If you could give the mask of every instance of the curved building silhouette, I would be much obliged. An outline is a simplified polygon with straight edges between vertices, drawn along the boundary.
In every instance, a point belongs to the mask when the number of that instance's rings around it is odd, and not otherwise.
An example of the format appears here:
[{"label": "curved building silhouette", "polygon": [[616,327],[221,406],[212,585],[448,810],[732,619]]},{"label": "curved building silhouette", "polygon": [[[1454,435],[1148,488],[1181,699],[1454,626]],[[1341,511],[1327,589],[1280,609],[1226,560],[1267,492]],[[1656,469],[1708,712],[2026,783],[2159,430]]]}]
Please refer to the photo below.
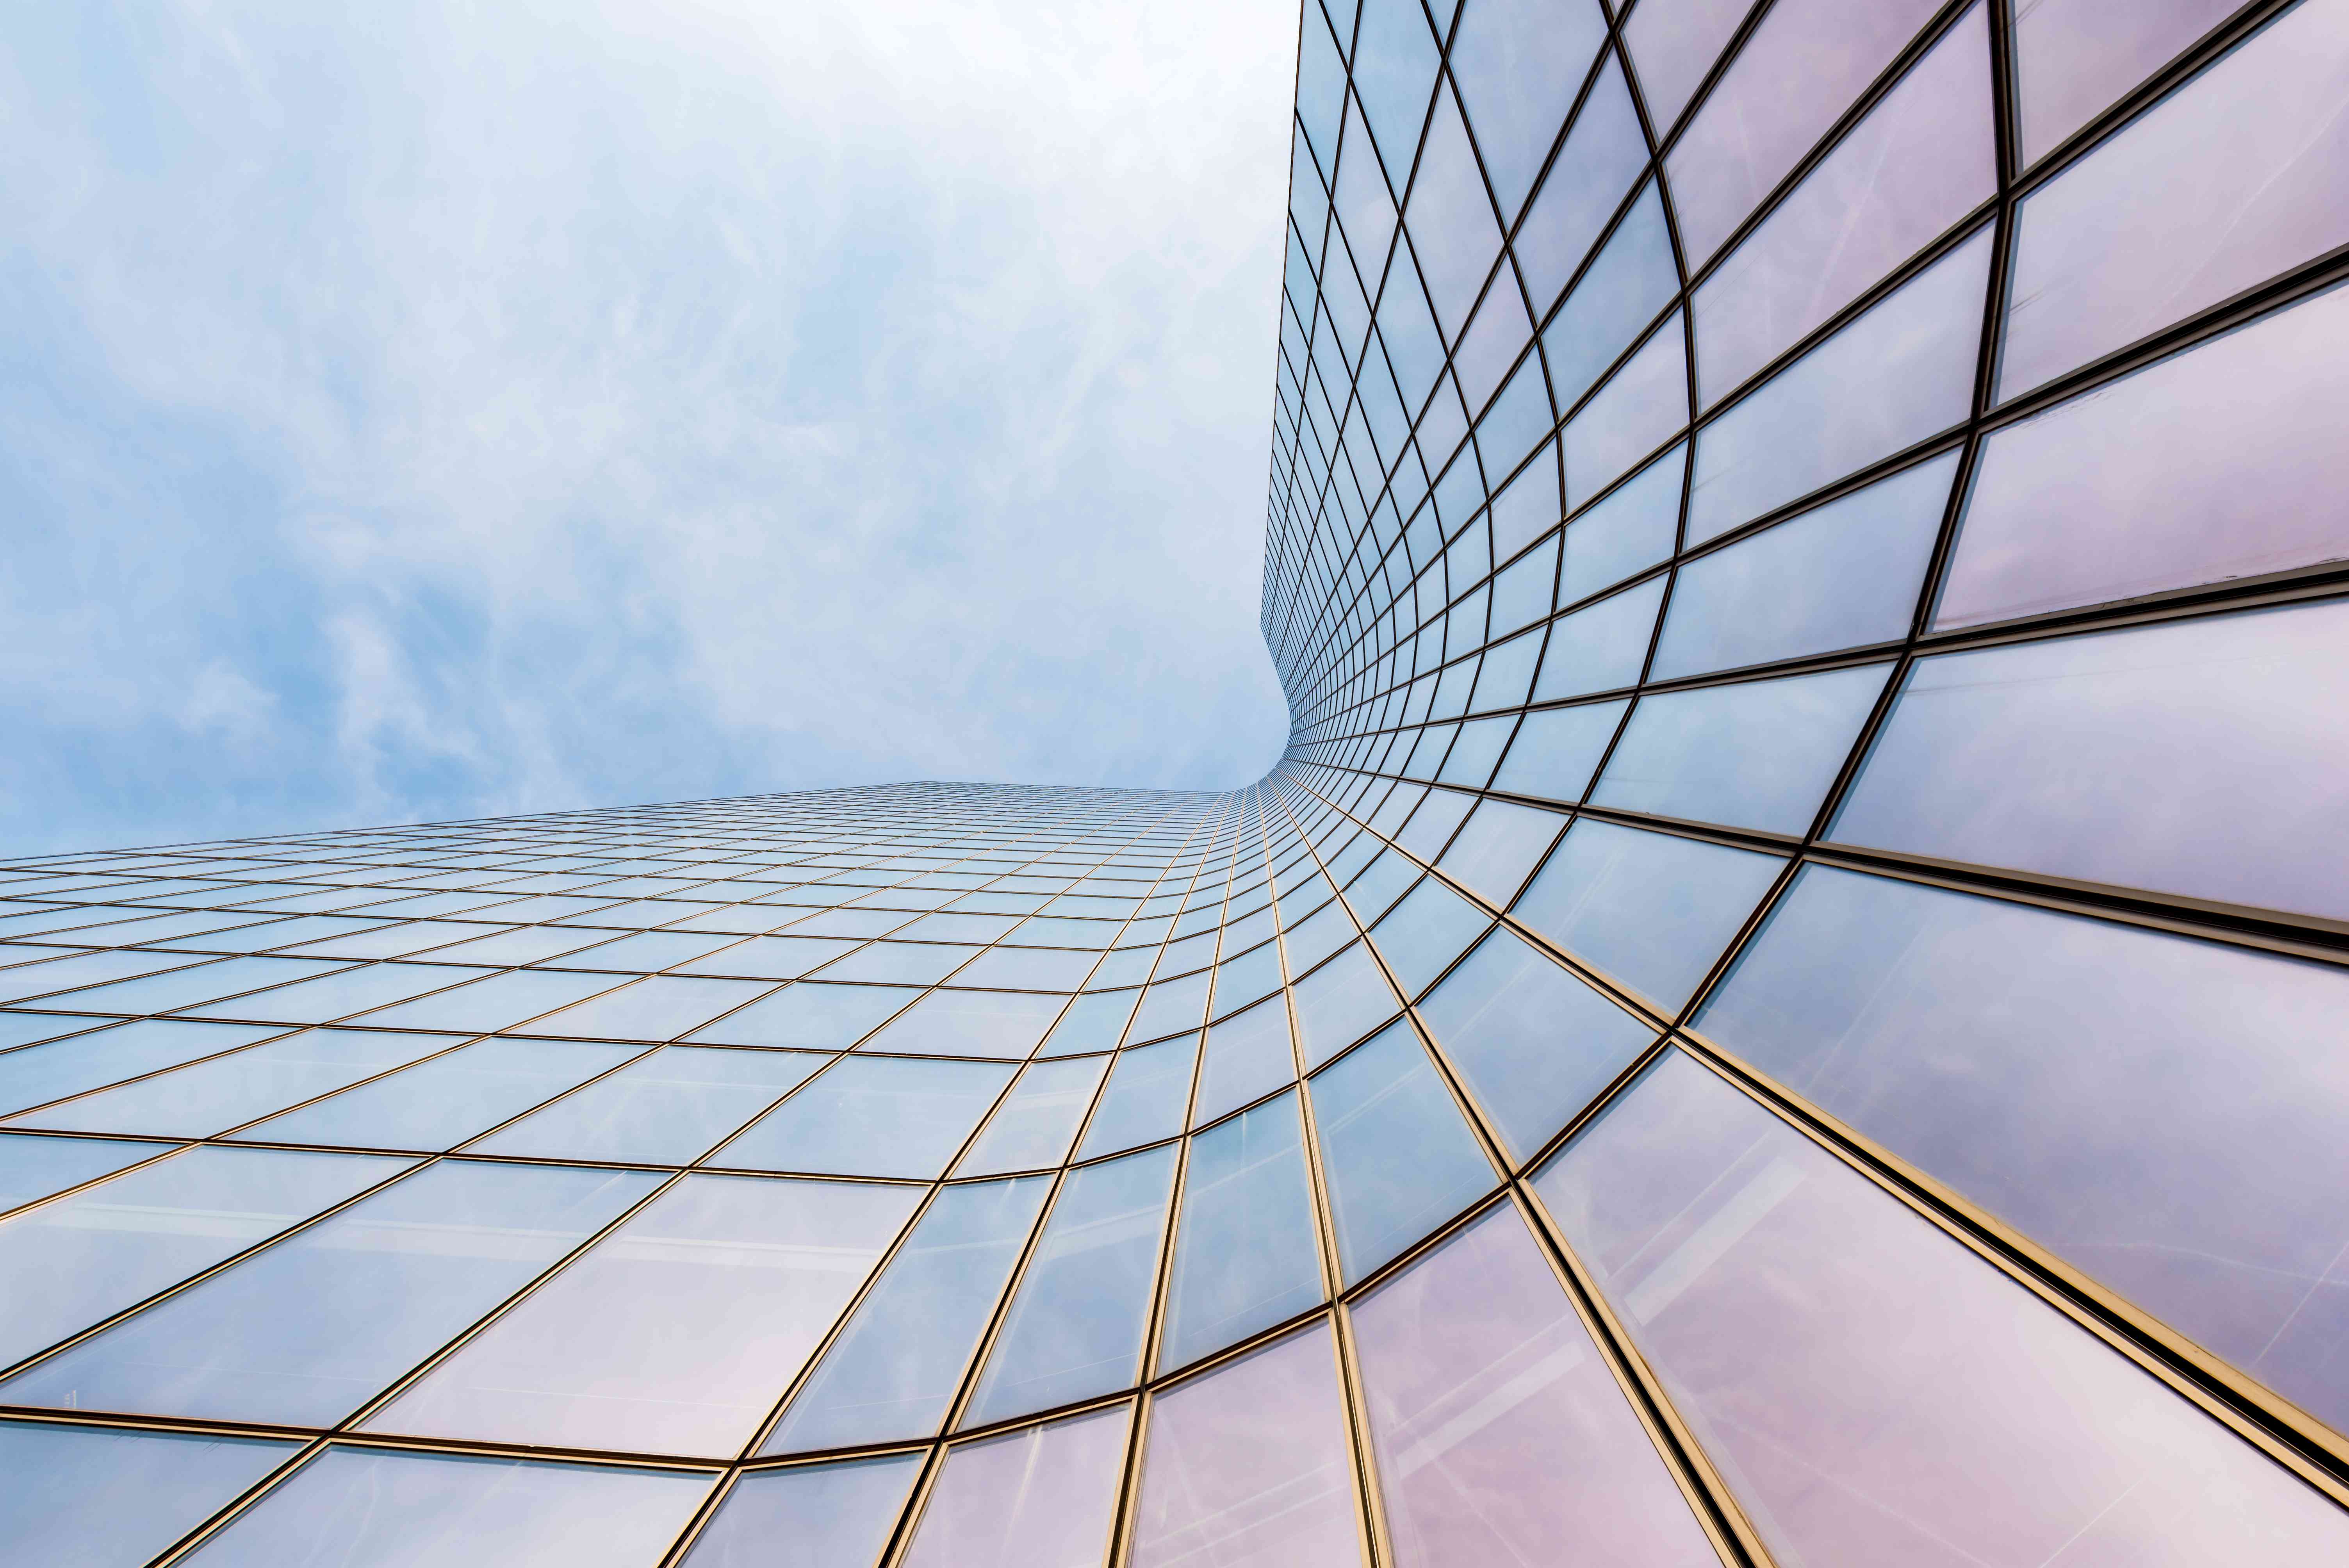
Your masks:
[{"label": "curved building silhouette", "polygon": [[1261,783],[1223,795],[927,783],[12,861],[0,877],[0,1549],[16,1563],[898,1568],[2337,1564],[2349,1560],[2349,605],[2348,5],[2082,0],[1307,0],[1302,23],[1262,620],[1294,720],[1288,754]]}]

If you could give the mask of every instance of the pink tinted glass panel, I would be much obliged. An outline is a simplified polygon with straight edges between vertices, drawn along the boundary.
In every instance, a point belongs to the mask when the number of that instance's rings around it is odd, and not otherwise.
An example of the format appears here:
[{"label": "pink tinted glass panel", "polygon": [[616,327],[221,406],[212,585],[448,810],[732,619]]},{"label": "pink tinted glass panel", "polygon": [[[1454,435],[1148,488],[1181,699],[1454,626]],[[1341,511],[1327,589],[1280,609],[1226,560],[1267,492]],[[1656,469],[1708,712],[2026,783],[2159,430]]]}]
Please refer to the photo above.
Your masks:
[{"label": "pink tinted glass panel", "polygon": [[1130,1420],[1130,1408],[1122,1407],[953,1449],[925,1509],[903,1568],[1097,1568],[1106,1551]]},{"label": "pink tinted glass panel", "polygon": [[2338,1019],[2349,1015],[2349,970],[1840,871],[1807,869],[1697,1022],[1707,1035],[1838,1119],[1982,1205],[2339,1429],[2349,1430],[2349,1214],[2339,1199],[2349,1188],[2349,1057],[2341,1050]]},{"label": "pink tinted glass panel", "polygon": [[2065,171],[2022,205],[1999,395],[2013,397],[2349,241],[2349,0],[2305,0]]},{"label": "pink tinted glass panel", "polygon": [[1869,114],[1698,291],[1694,309],[1702,395],[1716,399],[1828,317],[1991,194],[1995,184],[1986,12],[1978,5]]},{"label": "pink tinted glass panel", "polygon": [[1691,543],[1710,538],[1959,422],[1969,411],[1976,375],[1991,245],[1990,232],[1983,230],[1880,301],[1705,427],[1699,440],[1687,532]]},{"label": "pink tinted glass panel", "polygon": [[1648,0],[1637,6],[1623,34],[1640,79],[1649,115],[1660,132],[1673,123],[1750,7],[1753,0]]},{"label": "pink tinted glass panel", "polygon": [[2315,1566],[2349,1553],[2349,1518],[2195,1408],[1702,1067],[1674,1052],[1550,1164],[1536,1185],[1775,1553],[1806,1568],[2086,1568],[2089,1564],[2166,1568],[2224,1562]]},{"label": "pink tinted glass panel", "polygon": [[1698,111],[1666,161],[1682,239],[1692,268],[1705,259],[1889,65],[1937,8],[1932,0],[1783,0],[1769,11]]},{"label": "pink tinted glass panel", "polygon": [[1688,415],[1686,350],[1682,320],[1677,314],[1663,323],[1563,429],[1568,506],[1580,504],[1686,425]]},{"label": "pink tinted glass panel", "polygon": [[2349,917],[2349,795],[2340,785],[2349,760],[2349,602],[2338,601],[1938,656],[1917,664],[1829,836],[1840,841],[2330,917]]},{"label": "pink tinted glass panel", "polygon": [[1212,1563],[1216,1568],[1360,1568],[1358,1510],[1330,1329],[1319,1324],[1161,1397],[1152,1409],[1131,1563],[1137,1568]]},{"label": "pink tinted glass panel", "polygon": [[2001,431],[1988,439],[1934,624],[1961,626],[2290,568],[2349,556],[2349,290],[2334,290]]},{"label": "pink tinted glass panel", "polygon": [[1713,1553],[1516,1212],[1504,1206],[1360,1303],[1352,1315],[1387,1520],[1399,1568],[1437,1568],[1454,1563],[1537,1564],[1551,1561],[1551,1542],[1573,1539],[1579,1560],[1625,1565],[1717,1563]]},{"label": "pink tinted glass panel", "polygon": [[2035,160],[2238,8],[2240,0],[2132,0],[2122,5],[2107,0],[2024,0],[2017,5],[2013,25],[2023,159]]}]

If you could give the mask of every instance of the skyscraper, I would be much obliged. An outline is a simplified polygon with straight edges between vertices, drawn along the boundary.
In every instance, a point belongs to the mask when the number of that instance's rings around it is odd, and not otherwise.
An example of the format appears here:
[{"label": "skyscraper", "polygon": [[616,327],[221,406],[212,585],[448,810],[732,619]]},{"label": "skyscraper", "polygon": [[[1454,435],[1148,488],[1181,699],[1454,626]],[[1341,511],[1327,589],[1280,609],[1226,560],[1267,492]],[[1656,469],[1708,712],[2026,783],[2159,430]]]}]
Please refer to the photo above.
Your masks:
[{"label": "skyscraper", "polygon": [[2349,796],[2344,792],[2349,5],[1860,0],[1307,1],[1303,15],[1262,624],[1294,717],[1288,754],[1261,783],[1224,795],[923,784],[9,861],[0,890],[0,1537],[11,1562],[102,1564],[2334,1564],[2349,1559]]}]

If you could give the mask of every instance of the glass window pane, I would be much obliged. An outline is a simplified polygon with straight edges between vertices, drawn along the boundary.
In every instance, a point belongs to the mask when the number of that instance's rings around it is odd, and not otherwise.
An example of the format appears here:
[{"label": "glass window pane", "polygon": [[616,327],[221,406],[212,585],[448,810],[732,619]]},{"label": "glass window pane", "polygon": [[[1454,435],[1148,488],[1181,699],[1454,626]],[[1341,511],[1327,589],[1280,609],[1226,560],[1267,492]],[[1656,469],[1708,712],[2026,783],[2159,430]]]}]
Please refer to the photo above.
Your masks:
[{"label": "glass window pane", "polygon": [[1682,487],[1686,469],[1685,447],[1676,447],[1577,519],[1562,534],[1564,559],[1557,592],[1558,603],[1571,604],[1671,555],[1678,526]]},{"label": "glass window pane", "polygon": [[827,980],[925,985],[932,984],[955,972],[981,950],[974,946],[885,941],[871,944],[828,967],[824,974]]},{"label": "glass window pane", "polygon": [[1125,1026],[1136,1006],[1141,993],[1137,990],[1107,990],[1078,995],[1037,1052],[1041,1057],[1062,1057],[1114,1049],[1123,1037]]},{"label": "glass window pane", "polygon": [[1629,703],[1628,699],[1527,713],[1492,786],[1495,789],[1568,801],[1579,800]]},{"label": "glass window pane", "polygon": [[0,1549],[13,1562],[72,1568],[104,1568],[143,1563],[169,1546],[296,1452],[299,1444],[21,1422],[0,1422],[0,1471],[10,1479],[0,1490]]},{"label": "glass window pane", "polygon": [[[1100,955],[1097,951],[1015,947],[999,947],[986,951],[953,976],[951,984],[958,987],[991,987],[1061,992],[1073,992],[1092,973]],[[1048,1014],[1038,1027],[1050,1021]],[[1050,999],[1056,1003],[1066,998],[1057,996]]]},{"label": "glass window pane", "polygon": [[[88,1028],[92,1020],[64,1016],[16,1012],[0,1012],[0,1049],[8,1053],[0,1062],[14,1061],[21,1055],[16,1047]],[[248,1031],[250,1037],[258,1037],[258,1031]]]},{"label": "glass window pane", "polygon": [[803,1081],[828,1059],[813,1053],[668,1046],[493,1134],[475,1146],[483,1152],[539,1157],[689,1163]]},{"label": "glass window pane", "polygon": [[[485,977],[484,970],[437,965],[379,964],[354,968],[191,1009],[193,1016],[319,1024]],[[606,988],[616,982],[613,975],[543,976],[565,1002]]]},{"label": "glass window pane", "polygon": [[843,1050],[919,995],[917,990],[898,986],[854,986],[802,981],[695,1032],[695,1038],[715,1043]]},{"label": "glass window pane", "polygon": [[744,1471],[684,1561],[688,1568],[871,1568],[890,1537],[906,1497],[923,1465],[921,1454],[908,1454],[842,1464]]},{"label": "glass window pane", "polygon": [[118,1087],[11,1119],[15,1126],[102,1132],[191,1137],[209,1136],[448,1047],[457,1042],[448,1037],[312,1029],[236,1054]]},{"label": "glass window pane", "polygon": [[1061,1010],[1065,998],[1060,996],[942,991],[930,994],[864,1043],[866,1050],[997,1057],[1026,1057]]},{"label": "glass window pane", "polygon": [[907,1568],[1088,1568],[1105,1556],[1115,1510],[1132,1412],[1123,1407],[951,1449],[924,1509],[903,1563]]},{"label": "glass window pane", "polygon": [[1516,725],[1514,715],[1495,718],[1475,720],[1462,726],[1437,777],[1439,781],[1475,789],[1484,788]]},{"label": "glass window pane", "polygon": [[492,1038],[256,1124],[239,1136],[264,1140],[376,1148],[438,1150],[451,1147],[628,1059],[643,1048],[637,1046]]},{"label": "glass window pane", "polygon": [[1311,1079],[1309,1088],[1343,1278],[1350,1284],[1376,1269],[1489,1190],[1497,1179],[1408,1023],[1401,1020]]},{"label": "glass window pane", "polygon": [[[1554,621],[1533,699],[1543,702],[1635,685],[1640,677],[1664,594],[1665,580],[1661,576]],[[1506,778],[1511,770],[1505,765],[1502,777]]]},{"label": "glass window pane", "polygon": [[1605,18],[1593,0],[1571,0],[1562,6],[1545,0],[1477,0],[1461,20],[1448,57],[1475,131],[1481,158],[1497,192],[1505,218],[1513,217],[1550,149],[1605,34]]},{"label": "glass window pane", "polygon": [[11,1364],[398,1172],[409,1162],[387,1157],[198,1147],[0,1222],[0,1278],[43,1281],[41,1290],[0,1292],[0,1365]]},{"label": "glass window pane", "polygon": [[551,971],[514,970],[367,1016],[367,1026],[487,1032],[513,1026],[611,987],[615,976]]},{"label": "glass window pane", "polygon": [[1586,820],[1578,821],[1512,913],[1568,951],[1670,1010],[1684,1002],[1785,864],[1775,857]]},{"label": "glass window pane", "polygon": [[1806,831],[1888,679],[1891,665],[1875,665],[1801,676],[1651,695],[1642,698],[1590,799],[1595,805],[1800,836]]},{"label": "glass window pane", "polygon": [[2349,556],[2349,524],[2336,500],[2349,485],[2349,451],[2338,436],[2349,416],[2349,290],[2333,290],[1995,433],[1987,439],[1933,624],[1938,627],[1968,625],[2284,569]]},{"label": "glass window pane", "polygon": [[1286,1000],[1277,995],[1215,1026],[1209,1032],[1192,1122],[1195,1126],[1211,1122],[1234,1109],[1295,1080],[1296,1072]]},{"label": "glass window pane", "polygon": [[2290,10],[2023,202],[1999,384],[2000,397],[2012,397],[2349,242],[2349,139],[2341,129],[2349,102],[2349,35],[2334,5],[2319,0]]},{"label": "glass window pane", "polygon": [[706,956],[730,944],[723,937],[671,931],[647,931],[576,952],[564,966],[648,973]]},{"label": "glass window pane", "polygon": [[1675,1051],[1579,1134],[1535,1184],[1774,1553],[1823,1568],[1890,1563],[2042,1563],[2063,1558],[2179,1565],[2238,1558],[2248,1546],[2261,1563],[2318,1564],[2349,1549],[2349,1521],[2318,1494],[1704,1068]]},{"label": "glass window pane", "polygon": [[472,1456],[432,1455],[336,1447],[307,1464],[189,1558],[205,1568],[283,1568],[293,1563],[332,1563],[338,1568],[442,1568],[454,1562],[494,1563],[509,1568],[651,1568],[685,1525],[716,1479],[708,1473],[581,1466]]},{"label": "glass window pane", "polygon": [[1937,457],[1681,567],[1658,649],[1651,678],[1666,679],[1905,638],[1948,501],[1959,456],[1955,452]]},{"label": "glass window pane", "polygon": [[[1162,982],[1149,986],[1126,1036],[1130,1043],[1146,1041],[1185,1030],[1196,1029],[1204,1020],[1212,977],[1204,973],[1195,973],[1177,980]],[[1199,950],[1203,958],[1212,958],[1212,946]]]},{"label": "glass window pane", "polygon": [[[1217,1016],[1225,1016],[1279,988],[1282,982],[1279,949],[1276,944],[1266,942],[1218,965],[1211,1011]],[[1226,951],[1231,951],[1237,939],[1237,928],[1226,928]],[[1262,925],[1267,935],[1270,932],[1268,912]]]},{"label": "glass window pane", "polygon": [[444,1161],[428,1169],[0,1385],[0,1402],[316,1427],[332,1426],[655,1188],[659,1178],[649,1172]]},{"label": "glass window pane", "polygon": [[21,1135],[0,1135],[0,1211],[6,1211],[159,1155],[171,1146],[150,1143]]},{"label": "glass window pane", "polygon": [[1488,799],[1477,805],[1475,813],[1444,853],[1439,863],[1445,872],[1497,907],[1506,908],[1554,841],[1567,820],[1563,814]]},{"label": "glass window pane", "polygon": [[682,967],[679,973],[751,976],[776,979],[794,979],[855,948],[854,940],[796,936],[761,936]]},{"label": "glass window pane", "polygon": [[[42,1005],[97,1012],[129,1014],[159,1013],[303,976],[322,975],[333,979],[341,965],[275,957],[240,957],[39,998]],[[98,959],[121,957],[127,962],[106,965],[106,972],[137,972],[155,965],[143,955],[89,954],[47,963],[28,964],[8,975],[6,989],[24,996],[98,976],[85,966]],[[56,949],[15,949],[9,957],[19,960],[26,954],[52,953]],[[263,1016],[251,1009],[232,1014],[222,1007],[218,1016],[247,1018]]]},{"label": "glass window pane", "polygon": [[[1838,841],[2335,917],[2349,913],[2349,799],[2341,793],[2342,727],[2315,717],[2349,711],[2349,603],[2333,602],[1944,655],[1918,662],[1830,832]],[[2226,821],[2214,829],[2209,813],[2221,802]]]},{"label": "glass window pane", "polygon": [[1649,150],[1620,69],[1611,57],[1606,61],[1567,139],[1529,206],[1512,246],[1538,313],[1546,312],[1576,271],[1645,165]]},{"label": "glass window pane", "polygon": [[920,1193],[913,1188],[695,1175],[673,1187],[364,1424],[369,1429],[610,1450],[730,1457],[750,1438],[909,1215]]},{"label": "glass window pane", "polygon": [[2123,7],[2106,7],[2090,0],[2041,0],[2013,19],[2023,161],[2029,163],[2049,150],[2237,9],[2236,0],[2147,0]]},{"label": "glass window pane", "polygon": [[1729,232],[1794,166],[1939,8],[1933,0],[1794,0],[1771,7],[1705,100],[1666,160],[1680,230],[1692,268],[1711,256]]},{"label": "glass window pane", "polygon": [[966,1425],[980,1425],[1128,1387],[1135,1381],[1153,1295],[1175,1163],[1175,1150],[1169,1146],[1068,1172],[964,1420]]},{"label": "glass window pane", "polygon": [[[1651,182],[1641,191],[1542,333],[1555,406],[1561,411],[1571,409],[1672,299],[1680,284],[1660,195]],[[1568,476],[1569,493],[1587,498],[1601,481],[1596,475],[1578,475],[1570,461]]]},{"label": "glass window pane", "polygon": [[1197,1035],[1121,1052],[1079,1153],[1079,1159],[1091,1159],[1174,1135],[1183,1130],[1199,1047]]},{"label": "glass window pane", "polygon": [[1706,427],[1700,440],[1688,527],[1690,543],[1707,540],[1964,419],[1970,408],[1981,344],[1981,322],[1991,253],[1991,233],[1985,229],[1881,300]]},{"label": "glass window pane", "polygon": [[1671,127],[1751,6],[1753,0],[1644,0],[1623,30],[1625,41],[1637,69],[1650,115],[1660,133]]},{"label": "glass window pane", "polygon": [[536,1021],[530,1026],[534,1033],[657,1042],[687,1033],[771,990],[770,985],[754,981],[660,976],[646,979]]},{"label": "glass window pane", "polygon": [[1630,1065],[1653,1038],[1653,1032],[1510,933],[1495,930],[1420,1006],[1434,1037],[1515,1158],[1526,1159]]},{"label": "glass window pane", "polygon": [[1405,0],[1363,0],[1360,30],[1353,53],[1353,83],[1384,162],[1394,172],[1393,183],[1400,188],[1417,143],[1437,67],[1437,50],[1420,8]]},{"label": "glass window pane", "polygon": [[2336,1021],[2349,1003],[2349,976],[2338,969],[1843,872],[1805,871],[1697,1022],[1707,1034],[1876,1141],[1929,1171],[2336,1428],[2349,1428],[2349,1373],[2335,1351],[2349,1328],[2349,1231],[2338,1198],[2349,1186],[2349,1088],[2338,1064]]},{"label": "glass window pane", "polygon": [[1010,1094],[1002,1101],[986,1130],[956,1168],[960,1176],[988,1175],[1055,1167],[1066,1160],[1071,1143],[1092,1104],[1111,1057],[1096,1057],[1037,1062],[1027,1068]]},{"label": "glass window pane", "polygon": [[[171,969],[184,969],[193,960],[183,954],[133,951],[67,954],[56,948],[11,946],[0,949],[0,965],[11,972],[0,976],[0,1000],[14,1001]],[[271,972],[271,965],[291,973],[306,973],[289,961],[254,960],[232,973]],[[199,976],[188,982],[195,987],[194,997],[216,995],[239,987],[230,985],[211,990],[209,981]],[[123,1011],[146,1011],[142,1008],[127,1008]]]},{"label": "glass window pane", "polygon": [[1501,240],[1482,175],[1452,93],[1439,88],[1404,211],[1404,223],[1435,315],[1448,338],[1460,335],[1495,258]]},{"label": "glass window pane", "polygon": [[1329,1328],[1318,1324],[1156,1398],[1151,1412],[1131,1560],[1135,1568],[1211,1563],[1221,1568],[1355,1568],[1363,1559],[1354,1480]]},{"label": "glass window pane", "polygon": [[1413,995],[1423,990],[1489,925],[1490,917],[1433,878],[1425,878],[1372,930],[1371,938],[1406,991]]},{"label": "glass window pane", "polygon": [[1011,1066],[969,1061],[854,1057],[842,1059],[719,1150],[711,1162],[726,1166],[850,1175],[934,1178],[943,1171],[1013,1075]]},{"label": "glass window pane", "polygon": [[1330,1057],[1392,1017],[1402,1006],[1365,944],[1358,944],[1293,986],[1299,1041],[1309,1068]]},{"label": "glass window pane", "polygon": [[1314,1305],[1324,1297],[1298,1106],[1293,1095],[1284,1095],[1194,1137],[1185,1177],[1160,1369],[1177,1368]]},{"label": "glass window pane", "polygon": [[965,1369],[1047,1196],[1050,1179],[1037,1175],[1005,1182],[943,1187],[761,1450],[766,1454],[848,1447],[927,1436],[936,1431],[958,1387]]},{"label": "glass window pane", "polygon": [[1564,428],[1560,437],[1569,509],[1588,500],[1688,423],[1690,414],[1685,331],[1678,313],[1666,320]]},{"label": "glass window pane", "polygon": [[1381,1491],[1399,1568],[1434,1568],[1464,1563],[1533,1563],[1552,1560],[1555,1542],[1572,1541],[1580,1559],[1613,1564],[1675,1564],[1708,1568],[1719,1561],[1516,1212],[1504,1208],[1481,1219],[1354,1305],[1352,1323]]},{"label": "glass window pane", "polygon": [[1708,404],[1730,391],[1990,196],[1995,185],[1987,6],[1977,5],[1931,49],[1698,290],[1694,306],[1702,395]]}]

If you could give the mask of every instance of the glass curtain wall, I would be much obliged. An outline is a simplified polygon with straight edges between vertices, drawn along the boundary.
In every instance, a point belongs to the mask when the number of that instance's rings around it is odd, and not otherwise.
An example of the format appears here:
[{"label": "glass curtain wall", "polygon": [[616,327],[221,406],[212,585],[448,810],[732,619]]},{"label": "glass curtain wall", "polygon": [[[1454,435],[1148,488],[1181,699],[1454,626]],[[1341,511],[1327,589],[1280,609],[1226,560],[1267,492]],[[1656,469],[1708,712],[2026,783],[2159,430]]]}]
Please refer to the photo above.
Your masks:
[{"label": "glass curtain wall", "polygon": [[1225,794],[917,784],[0,861],[0,1542],[11,1561],[83,1564],[1154,1565],[2337,1563],[2349,1559],[2349,5],[2043,0],[1309,0],[1302,13],[1261,623],[1294,719],[1288,753],[1262,782]]}]

